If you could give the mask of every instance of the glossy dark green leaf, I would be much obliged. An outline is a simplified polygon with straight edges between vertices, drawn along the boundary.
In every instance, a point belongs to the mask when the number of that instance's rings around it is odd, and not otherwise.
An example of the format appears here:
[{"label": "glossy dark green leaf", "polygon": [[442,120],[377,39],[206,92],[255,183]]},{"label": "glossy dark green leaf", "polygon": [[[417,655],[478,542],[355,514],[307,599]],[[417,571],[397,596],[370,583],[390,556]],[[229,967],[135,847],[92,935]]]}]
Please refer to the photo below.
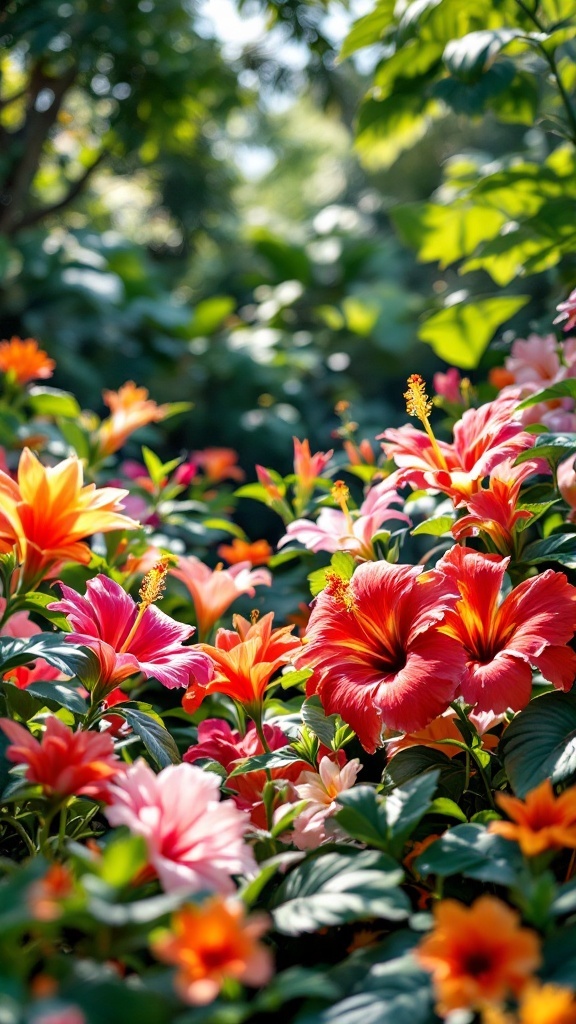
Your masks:
[{"label": "glossy dark green leaf", "polygon": [[552,534],[547,538],[533,542],[524,549],[522,555],[522,560],[528,563],[535,564],[550,562],[555,562],[568,568],[576,568],[576,532]]},{"label": "glossy dark green leaf", "polygon": [[162,769],[171,764],[178,764],[181,760],[177,746],[171,734],[154,718],[142,711],[120,705],[114,711],[119,714],[129,723],[135,733],[139,736],[147,750]]},{"label": "glossy dark green leaf", "polygon": [[448,831],[425,850],[415,861],[415,868],[421,876],[436,875],[443,877],[459,874],[485,882],[491,882],[502,885],[514,885],[523,867],[523,860],[517,845],[496,835],[489,833],[485,827],[478,824],[469,823],[456,826]]},{"label": "glossy dark green leaf", "polygon": [[547,778],[551,778],[554,783],[564,783],[576,777],[576,695],[557,691],[544,694],[534,699],[512,721],[505,731],[500,746],[505,768],[513,790],[521,797]]}]

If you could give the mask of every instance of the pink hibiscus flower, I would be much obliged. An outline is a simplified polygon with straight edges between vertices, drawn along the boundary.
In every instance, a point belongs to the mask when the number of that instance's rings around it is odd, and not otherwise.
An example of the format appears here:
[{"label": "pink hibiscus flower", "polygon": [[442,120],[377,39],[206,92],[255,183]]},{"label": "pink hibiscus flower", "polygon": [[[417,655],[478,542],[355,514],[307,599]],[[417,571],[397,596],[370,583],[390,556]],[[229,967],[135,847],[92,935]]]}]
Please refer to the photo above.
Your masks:
[{"label": "pink hibiscus flower", "polygon": [[117,784],[110,787],[110,805],[105,812],[112,826],[126,825],[132,833],[143,837],[148,851],[149,866],[157,874],[164,891],[219,892],[226,895],[235,892],[233,876],[253,873],[256,866],[252,850],[243,840],[250,819],[230,801],[220,801],[218,776],[186,763],[165,768],[157,776],[141,758],[131,766]]},{"label": "pink hibiscus flower", "polygon": [[195,629],[175,621],[151,604],[142,610],[118,583],[100,574],[87,583],[86,597],[82,596],[64,584],[60,584],[64,599],[47,607],[65,614],[73,630],[64,637],[67,641],[84,645],[94,651],[99,661],[101,674],[99,684],[103,688],[112,688],[126,678],[140,672],[147,678],[154,677],[167,688],[186,687],[195,679],[207,684],[212,676],[213,668],[210,658],[198,649],[182,646]]}]

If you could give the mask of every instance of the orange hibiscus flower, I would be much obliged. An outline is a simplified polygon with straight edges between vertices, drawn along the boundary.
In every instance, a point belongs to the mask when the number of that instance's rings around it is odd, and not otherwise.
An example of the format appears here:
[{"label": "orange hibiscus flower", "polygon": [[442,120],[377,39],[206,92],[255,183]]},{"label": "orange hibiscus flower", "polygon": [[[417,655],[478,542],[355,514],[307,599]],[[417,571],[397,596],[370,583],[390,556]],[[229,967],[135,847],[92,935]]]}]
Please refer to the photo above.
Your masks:
[{"label": "orange hibiscus flower", "polygon": [[444,900],[435,908],[435,927],[417,948],[416,955],[422,966],[431,972],[437,996],[437,1011],[441,1016],[455,1009],[477,1009],[486,1004],[503,1002],[511,993],[518,995],[541,962],[539,937],[535,932],[520,925],[519,915],[500,900],[490,895],[485,895],[478,898],[470,907],[451,899]]},{"label": "orange hibiscus flower", "polygon": [[215,666],[215,672],[211,681],[204,685],[196,681],[189,686],[183,699],[183,706],[190,714],[198,708],[205,696],[211,693],[222,693],[234,699],[247,708],[260,708],[266,688],[273,674],[282,666],[289,662],[294,651],[302,645],[300,638],[292,636],[293,625],[272,629],[273,615],[272,611],[255,622],[251,623],[238,614],[233,617],[234,630],[221,629],[217,630],[214,647],[204,643],[197,646],[211,657]]},{"label": "orange hibiscus flower", "polygon": [[184,1001],[194,1005],[204,1005],[214,1000],[227,978],[233,978],[251,986],[260,987],[269,980],[273,972],[271,951],[258,941],[270,922],[265,914],[255,914],[246,920],[242,902],[215,896],[200,906],[185,905],[172,916],[171,929],[156,937],[152,944],[152,950],[159,960],[177,967],[175,983],[178,993]]},{"label": "orange hibiscus flower", "polygon": [[535,856],[547,850],[566,848],[576,849],[576,787],[572,787],[556,797],[551,782],[547,778],[540,785],[529,792],[524,800],[502,793],[496,794],[496,802],[512,821],[495,821],[490,823],[489,830],[511,840],[518,842],[523,853],[528,857]]},{"label": "orange hibiscus flower", "polygon": [[120,501],[128,492],[114,488],[96,489],[94,484],[83,486],[83,466],[75,455],[52,467],[45,467],[29,449],[25,447],[20,458],[17,482],[0,470],[0,553],[14,549],[21,566],[21,587],[31,589],[50,573],[54,574],[59,563],[69,560],[87,565],[92,553],[84,540],[93,533],[137,528],[139,524],[121,513]]},{"label": "orange hibiscus flower", "polygon": [[0,342],[0,371],[10,376],[17,384],[21,386],[35,379],[46,379],[52,376],[56,363],[44,351],[40,349],[36,340],[31,338],[23,339],[14,336],[8,342],[7,340]]},{"label": "orange hibiscus flower", "polygon": [[145,387],[137,387],[133,381],[128,381],[116,392],[109,390],[103,391],[103,399],[112,414],[102,422],[97,432],[98,449],[100,457],[110,455],[122,447],[129,436],[142,427],[165,418],[169,411],[169,406],[160,406],[148,397],[149,393]]}]

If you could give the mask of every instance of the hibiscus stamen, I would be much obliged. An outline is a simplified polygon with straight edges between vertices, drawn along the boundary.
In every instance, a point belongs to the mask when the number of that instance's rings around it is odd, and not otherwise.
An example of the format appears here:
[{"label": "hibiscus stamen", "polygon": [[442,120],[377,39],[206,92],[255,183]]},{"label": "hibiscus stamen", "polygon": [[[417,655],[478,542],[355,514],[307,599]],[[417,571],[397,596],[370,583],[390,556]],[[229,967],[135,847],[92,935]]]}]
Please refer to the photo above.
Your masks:
[{"label": "hibiscus stamen", "polygon": [[260,611],[256,608],[251,610],[250,615],[250,620],[252,627],[258,622],[260,615]]},{"label": "hibiscus stamen", "polygon": [[353,596],[350,590],[349,582],[333,571],[327,571],[325,576],[326,580],[325,592],[332,598],[335,603],[342,604],[350,611],[354,603]]},{"label": "hibiscus stamen", "polygon": [[419,374],[411,374],[407,380],[408,390],[403,394],[407,404],[407,413],[419,419],[423,425],[439,463],[443,469],[448,470],[446,460],[433,433],[429,420],[429,416],[432,409],[432,403],[427,395],[425,382]]},{"label": "hibiscus stamen", "polygon": [[343,480],[336,480],[331,490],[331,495],[340,507],[345,516],[348,528],[351,533],[353,532],[353,520],[348,506],[348,502],[350,498],[350,492]]},{"label": "hibiscus stamen", "polygon": [[139,592],[140,599],[136,618],[121,648],[120,653],[126,652],[136,632],[145,612],[150,605],[162,599],[166,584],[166,579],[172,559],[168,557],[163,557],[154,565],[144,577]]}]

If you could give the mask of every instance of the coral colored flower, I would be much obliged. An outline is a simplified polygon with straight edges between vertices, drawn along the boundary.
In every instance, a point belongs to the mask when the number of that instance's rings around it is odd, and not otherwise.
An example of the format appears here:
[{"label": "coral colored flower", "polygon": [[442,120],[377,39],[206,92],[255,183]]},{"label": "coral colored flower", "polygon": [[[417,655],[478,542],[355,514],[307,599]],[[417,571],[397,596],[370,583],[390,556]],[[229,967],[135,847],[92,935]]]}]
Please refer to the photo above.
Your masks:
[{"label": "coral colored flower", "polygon": [[[63,674],[57,669],[50,665],[43,658],[38,658],[32,664],[16,666],[4,674],[3,678],[7,679],[20,689],[24,689],[37,681],[54,681],[64,678]],[[0,630],[0,635],[24,639],[41,633],[41,629],[30,619],[27,611],[19,611],[10,616]],[[4,613],[7,604],[5,598],[0,598],[0,618]]]},{"label": "coral colored flower", "polygon": [[190,594],[194,605],[198,630],[199,638],[206,639],[211,630],[223,614],[238,597],[244,594],[254,597],[256,585],[271,586],[272,577],[269,571],[263,568],[252,569],[250,562],[240,562],[227,569],[219,567],[212,570],[194,555],[179,558],[177,567],[171,569],[171,574],[184,583]]},{"label": "coral colored flower", "polygon": [[169,406],[160,406],[154,401],[150,399],[148,390],[143,387],[137,387],[133,381],[128,381],[116,392],[109,390],[103,392],[104,403],[110,410],[111,415],[101,423],[96,433],[96,439],[100,458],[116,452],[135,431],[151,423],[161,421],[169,414]]},{"label": "coral colored flower", "polygon": [[[438,750],[450,758],[462,752],[461,748],[441,741],[448,740],[455,740],[462,743],[463,739],[462,734],[456,725],[459,717],[454,709],[450,708],[440,716],[436,718],[423,729],[407,733],[402,736],[396,737],[386,742],[386,750],[389,759],[401,750],[417,745],[424,746]],[[471,712],[470,717],[483,739],[482,745],[485,750],[493,750],[498,746],[499,738],[495,735],[486,731],[501,722],[503,716],[479,715],[480,721]]]},{"label": "coral colored flower", "polygon": [[440,372],[436,372],[433,377],[433,386],[436,393],[452,404],[462,405],[462,396],[460,388],[462,380],[461,374],[458,369],[454,367],[450,367],[445,373]]},{"label": "coral colored flower", "polygon": [[566,331],[571,329],[576,326],[576,288],[569,295],[567,300],[557,305],[556,308],[560,314],[554,319],[553,324],[557,324],[566,321],[563,325],[563,330]]},{"label": "coral colored flower", "polygon": [[39,1012],[34,1015],[33,1020],[34,1024],[88,1024],[86,1016],[80,1007],[68,1004],[57,1008]]},{"label": "coral colored flower", "polygon": [[546,779],[539,786],[527,793],[525,800],[501,793],[496,794],[497,804],[512,821],[494,821],[489,824],[489,830],[519,844],[522,851],[527,857],[535,856],[547,850],[554,850],[564,848],[576,849],[576,787],[569,788],[558,796],[555,795],[550,779]]},{"label": "coral colored flower", "polygon": [[63,913],[62,902],[71,896],[74,890],[74,884],[73,877],[68,866],[61,864],[53,864],[48,869],[44,877],[35,882],[29,887],[27,895],[27,904],[34,917],[40,921],[50,921],[57,920]]},{"label": "coral colored flower", "polygon": [[150,867],[155,871],[164,890],[168,892],[183,890],[190,892],[213,891],[228,894],[234,891],[233,876],[255,871],[255,860],[251,849],[242,839],[249,824],[248,816],[237,809],[232,801],[220,801],[218,776],[186,763],[165,768],[156,775],[141,758],[131,766],[115,785],[110,787],[110,798],[106,814],[112,826],[126,825],[131,832],[144,838]]},{"label": "coral colored flower", "polygon": [[500,602],[500,592],[509,560],[483,554],[464,548],[454,547],[439,562],[436,568],[446,573],[457,586],[461,596],[455,607],[447,612],[440,630],[461,643],[466,651],[466,667],[459,691],[466,702],[475,706],[475,711],[499,713],[508,709],[521,710],[531,697],[532,665],[537,666],[544,677],[560,689],[569,690],[576,675],[576,654],[568,645],[576,630],[576,588],[569,584],[564,573],[547,570],[536,577],[523,581]]},{"label": "coral colored flower", "polygon": [[0,371],[12,377],[17,384],[21,386],[34,379],[46,379],[51,377],[56,364],[44,351],[40,349],[36,340],[31,338],[23,339],[14,336],[8,341],[0,341]]},{"label": "coral colored flower", "polygon": [[458,595],[454,584],[435,571],[421,574],[419,567],[379,562],[365,562],[356,569],[349,583],[334,578],[316,600],[311,615],[304,647],[296,662],[298,667],[312,667],[314,672],[307,685],[309,693],[318,692],[327,714],[338,713],[353,728],[365,749],[371,753],[381,744],[384,727],[408,732],[424,727],[446,709],[456,693],[465,667],[464,651],[461,644],[444,635],[439,628]]},{"label": "coral colored flower", "polygon": [[451,531],[457,541],[465,537],[486,534],[500,553],[505,555],[513,553],[517,529],[520,522],[532,518],[533,514],[528,510],[518,508],[521,485],[532,475],[546,471],[539,460],[531,460],[515,466],[512,460],[505,460],[493,469],[487,488],[482,488],[465,501],[468,513],[456,521]]},{"label": "coral colored flower", "polygon": [[294,452],[294,473],[299,479],[303,486],[311,488],[317,478],[321,476],[324,470],[330,461],[334,453],[333,449],[327,452],[318,452],[312,456],[308,439],[301,441],[297,438],[293,436]]},{"label": "coral colored flower", "polygon": [[398,429],[390,428],[378,437],[384,440],[383,448],[387,457],[393,459],[398,467],[404,470],[404,480],[419,489],[433,488],[449,495],[457,505],[479,489],[481,480],[492,472],[499,463],[508,458],[514,458],[522,451],[534,445],[535,437],[524,431],[515,410],[519,400],[519,391],[505,397],[501,397],[476,409],[467,409],[454,427],[452,443],[437,441],[435,447],[425,431],[418,430],[409,424]]},{"label": "coral colored flower", "polygon": [[153,677],[169,688],[188,686],[194,677],[208,683],[212,673],[212,664],[209,658],[196,647],[183,646],[195,629],[175,621],[151,603],[143,609],[114,581],[101,574],[86,583],[86,596],[82,596],[68,586],[60,584],[64,599],[48,606],[50,610],[62,612],[67,618],[73,630],[64,637],[67,641],[84,645],[94,651],[100,663],[99,688],[110,688],[140,671],[147,678]]},{"label": "coral colored flower", "polygon": [[85,795],[95,799],[107,799],[109,782],[123,770],[123,766],[114,752],[113,742],[110,736],[81,730],[74,732],[53,715],[47,719],[45,730],[40,741],[34,738],[29,731],[17,723],[5,718],[0,719],[0,727],[11,742],[6,751],[6,758],[15,763],[29,765],[24,775],[31,783],[40,785],[47,796]]},{"label": "coral colored flower", "polygon": [[199,906],[184,906],[173,914],[169,930],[152,939],[152,951],[160,961],[177,966],[175,984],[179,995],[184,1001],[193,1005],[204,1005],[214,1000],[226,979],[234,979],[250,986],[259,987],[267,983],[273,972],[272,952],[258,940],[270,925],[269,918],[264,914],[254,914],[246,919],[244,905],[239,901],[214,897]]},{"label": "coral colored flower", "polygon": [[60,562],[71,561],[87,565],[92,554],[84,539],[95,533],[138,528],[139,524],[121,513],[122,507],[120,501],[128,492],[112,488],[96,489],[94,484],[83,486],[83,466],[75,455],[52,467],[44,467],[29,449],[25,448],[20,458],[17,483],[0,470],[0,551],[7,552],[15,545],[18,559],[22,565],[23,585],[29,589],[47,575],[54,575]]},{"label": "coral colored flower", "polygon": [[238,455],[236,451],[230,448],[222,447],[209,447],[200,451],[192,451],[192,460],[196,466],[202,469],[207,480],[211,483],[218,483],[226,479],[232,479],[238,482],[244,481],[245,472],[237,465]]},{"label": "coral colored flower", "polygon": [[348,457],[349,462],[351,466],[366,465],[370,465],[374,466],[376,463],[376,458],[371,443],[368,439],[364,438],[358,443],[350,440],[343,441],[343,447]]},{"label": "coral colored flower", "polygon": [[259,565],[266,565],[272,556],[273,550],[269,544],[265,539],[261,539],[254,542],[245,541],[239,538],[234,538],[230,544],[221,544],[217,549],[218,556],[230,565],[237,564],[241,562],[248,563],[252,566]]},{"label": "coral colored flower", "polygon": [[330,820],[341,807],[336,800],[339,794],[352,788],[362,766],[358,759],[354,759],[341,766],[331,760],[327,755],[320,760],[318,772],[303,771],[295,788],[298,799],[308,801],[307,807],[294,819],[293,842],[299,850],[314,849],[325,842],[336,841],[347,837],[347,833]]},{"label": "coral colored flower", "polygon": [[[506,377],[491,374],[491,382],[502,389],[500,398],[515,393],[520,399],[525,399],[558,382],[575,375],[574,354],[569,343],[574,339],[568,339],[560,347],[554,334],[543,337],[532,333],[527,339],[516,339],[505,364]],[[568,397],[540,402],[520,411],[518,415],[524,425],[543,422],[552,432],[571,431],[576,428],[576,417],[574,413],[574,401]]]},{"label": "coral colored flower", "polygon": [[183,707],[190,712],[197,709],[206,695],[213,693],[222,693],[236,700],[246,707],[253,708],[261,704],[265,690],[273,674],[292,660],[294,652],[301,647],[301,639],[292,635],[293,625],[272,629],[274,613],[270,612],[252,624],[238,614],[233,617],[235,630],[219,629],[216,635],[214,645],[200,644],[201,649],[213,660],[215,670],[213,678],[206,684],[199,682],[191,684],[183,700]]},{"label": "coral colored flower", "polygon": [[500,900],[490,895],[480,896],[470,907],[451,899],[444,900],[435,907],[435,928],[416,949],[416,957],[424,968],[432,972],[434,986],[438,1000],[437,1011],[441,1016],[455,1009],[478,1009],[484,1004],[501,1003],[511,994],[518,995],[541,962],[539,938],[535,932],[520,925],[519,915]]},{"label": "coral colored flower", "polygon": [[[264,747],[252,722],[243,736],[222,719],[206,719],[198,725],[198,743],[190,747],[183,756],[184,761],[192,763],[203,758],[215,759],[229,774],[247,758],[264,753]],[[263,790],[268,778],[295,783],[307,765],[304,761],[291,761],[280,767],[269,770],[269,777],[264,770],[253,771],[226,779],[226,788],[233,791],[233,800],[240,809],[248,811],[253,824],[260,828],[267,828],[267,813],[263,801]],[[268,749],[276,750],[287,745],[290,741],[281,728],[265,722],[262,726]]]},{"label": "coral colored flower", "polygon": [[288,524],[287,531],[278,544],[278,549],[292,540],[297,540],[313,552],[324,551],[334,552],[344,550],[364,559],[372,559],[376,557],[372,539],[379,533],[385,522],[396,520],[411,526],[410,518],[404,513],[389,506],[396,504],[402,504],[402,500],[396,491],[399,475],[395,474],[370,489],[365,499],[357,511],[323,508],[320,513],[316,522],[305,519],[298,519]]}]

